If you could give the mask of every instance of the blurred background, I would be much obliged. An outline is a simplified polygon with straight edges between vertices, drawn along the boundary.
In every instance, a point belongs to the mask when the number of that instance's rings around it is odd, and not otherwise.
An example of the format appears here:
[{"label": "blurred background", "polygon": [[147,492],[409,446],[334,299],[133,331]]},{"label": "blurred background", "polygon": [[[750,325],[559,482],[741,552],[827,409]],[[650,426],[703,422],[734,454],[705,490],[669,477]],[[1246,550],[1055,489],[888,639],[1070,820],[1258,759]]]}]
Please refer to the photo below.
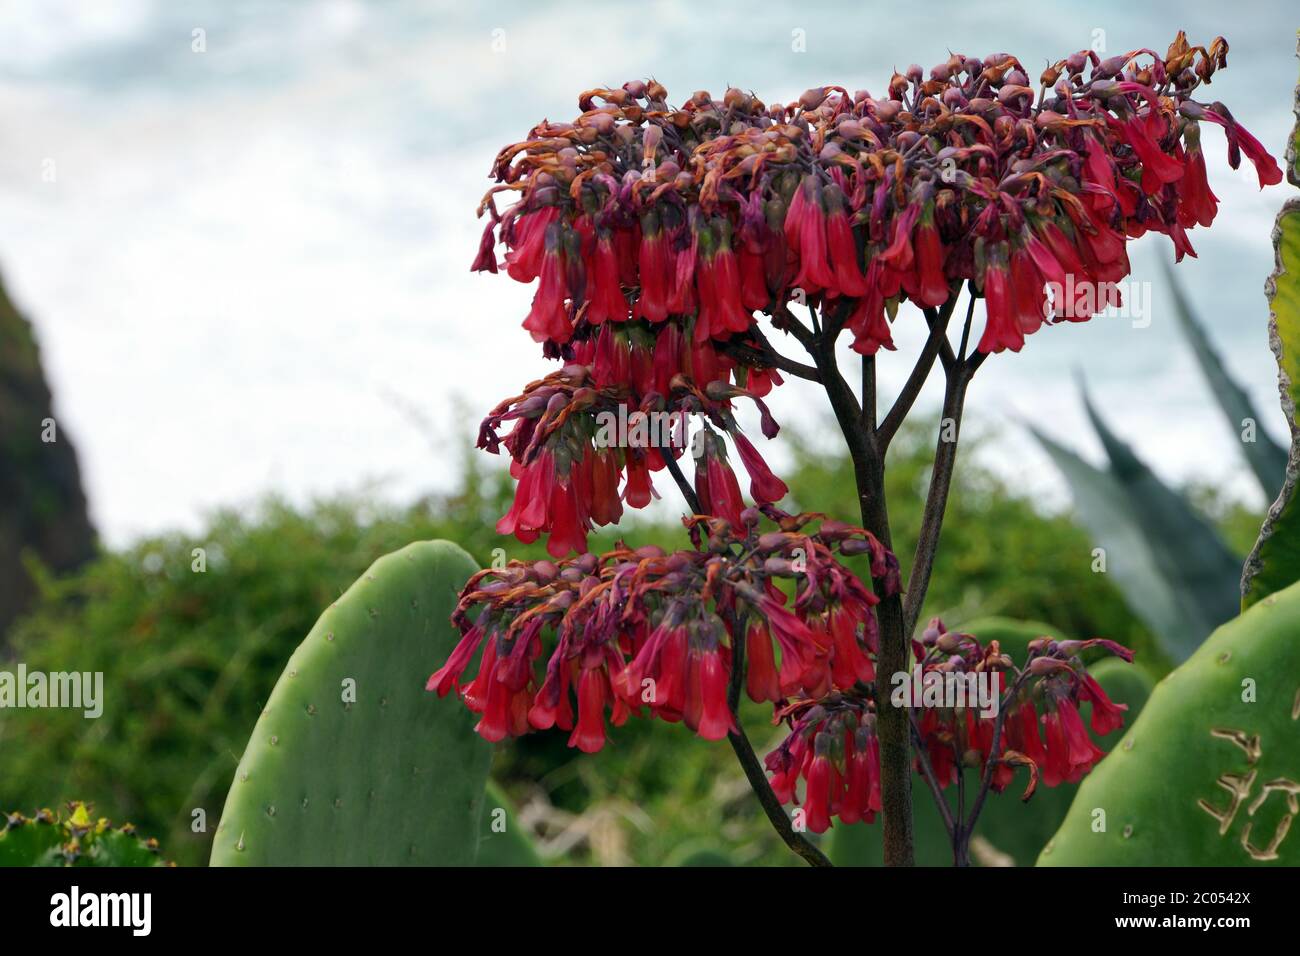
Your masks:
[{"label": "blurred background", "polygon": [[[678,103],[697,90],[740,86],[775,101],[827,83],[882,93],[893,68],[1006,50],[1031,72],[1078,49],[1163,51],[1180,27],[1194,44],[1226,35],[1230,62],[1200,98],[1221,100],[1279,159],[1294,121],[1294,7],[1279,0],[1200,8],[1185,4],[925,4],[783,2],[618,4],[200,0],[7,0],[0,15],[0,664],[105,671],[110,706],[97,722],[54,711],[0,713],[0,809],[32,809],[76,796],[159,837],[178,862],[204,861],[208,836],[190,831],[190,807],[205,806],[214,821],[246,737],[285,659],[322,608],[378,555],[419,537],[453,537],[484,562],[498,545],[520,558],[532,552],[493,534],[510,492],[496,460],[470,452],[475,423],[489,407],[547,368],[519,326],[532,291],[503,278],[467,272],[483,225],[474,216],[494,153],[542,119],[572,118],[580,90],[653,75]],[[1091,562],[1102,528],[1076,507],[1069,480],[1026,426],[1106,468],[1074,376],[1082,370],[1098,412],[1238,559],[1249,548],[1271,491],[1248,465],[1181,324],[1161,260],[1172,262],[1172,244],[1153,235],[1132,244],[1133,279],[1149,283],[1150,315],[1042,329],[1020,354],[994,357],[971,391],[957,487],[927,610],[958,623],[988,614],[1047,621],[1071,636],[1107,635],[1163,655],[1158,622]],[[657,724],[626,728],[600,758],[575,760],[556,736],[500,748],[495,773],[553,860],[658,863],[720,846],[738,863],[784,860],[727,752]],[[1273,265],[1269,235],[1282,190],[1260,193],[1251,165],[1229,170],[1219,130],[1205,134],[1211,185],[1223,203],[1213,228],[1191,234],[1199,255],[1176,270],[1209,349],[1258,415],[1262,443],[1285,441],[1262,286]],[[793,380],[771,402],[784,431],[768,452],[801,504],[853,516],[851,486],[817,395]],[[914,425],[891,453],[892,506],[900,556],[910,555],[934,432],[934,422]],[[904,307],[880,374],[885,397],[900,386],[925,335],[920,315]],[[677,506],[669,501],[621,530],[631,540],[671,541]],[[191,548],[207,548],[209,574],[191,574]],[[938,375],[919,404],[937,415]],[[48,418],[57,424],[57,442],[39,441]]]}]

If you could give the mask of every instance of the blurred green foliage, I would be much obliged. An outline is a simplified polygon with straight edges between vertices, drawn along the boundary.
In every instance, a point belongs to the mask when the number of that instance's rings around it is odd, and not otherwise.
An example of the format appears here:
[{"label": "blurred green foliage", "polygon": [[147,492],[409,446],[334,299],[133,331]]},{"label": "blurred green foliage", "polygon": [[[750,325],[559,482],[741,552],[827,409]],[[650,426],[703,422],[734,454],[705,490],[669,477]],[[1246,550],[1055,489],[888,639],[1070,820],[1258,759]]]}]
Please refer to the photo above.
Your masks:
[{"label": "blurred green foliage", "polygon": [[[543,550],[498,537],[492,527],[512,494],[508,477],[469,455],[459,490],[403,508],[378,506],[364,493],[296,509],[274,498],[247,512],[217,512],[201,535],[168,534],[102,556],[74,576],[57,580],[41,573],[38,606],[11,631],[12,653],[30,669],[104,671],[105,709],[98,721],[67,710],[0,710],[0,806],[52,805],[71,798],[93,801],[99,813],[130,820],[162,841],[179,864],[202,864],[242,748],[286,660],[319,615],[375,558],[417,539],[448,538],[459,542],[484,565],[499,546],[512,558],[541,556]],[[700,742],[680,726],[634,720],[616,731],[603,753],[589,758],[567,748],[564,733],[535,734],[498,748],[493,772],[549,862],[663,864],[720,851],[737,864],[794,862],[763,818],[726,743]],[[1148,652],[1150,640],[1104,576],[1090,571],[1090,542],[1065,516],[1043,515],[1034,502],[980,466],[965,438],[927,609],[958,622],[984,613],[1043,620],[1076,637],[1104,634]],[[890,454],[888,480],[896,549],[907,571],[937,426],[931,422],[900,433]],[[801,506],[854,520],[857,508],[846,461],[795,437],[795,466],[787,471],[793,497]],[[618,531],[594,537],[592,549],[606,547],[617,537],[681,547],[684,537],[671,523],[626,522]],[[757,749],[764,754],[780,736],[767,708],[751,704],[742,715]],[[192,832],[193,810],[206,811],[207,832]],[[193,572],[194,548],[205,548],[207,570]]]}]

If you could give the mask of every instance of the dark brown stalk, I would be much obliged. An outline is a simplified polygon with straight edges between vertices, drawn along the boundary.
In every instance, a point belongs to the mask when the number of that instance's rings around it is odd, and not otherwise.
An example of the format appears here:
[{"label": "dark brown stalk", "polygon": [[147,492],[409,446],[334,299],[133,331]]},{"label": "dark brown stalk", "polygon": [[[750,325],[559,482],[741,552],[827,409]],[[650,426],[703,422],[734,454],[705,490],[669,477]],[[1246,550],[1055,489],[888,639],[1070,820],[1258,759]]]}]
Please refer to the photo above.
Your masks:
[{"label": "dark brown stalk", "polygon": [[954,471],[961,422],[966,392],[974,370],[968,362],[960,362],[948,377],[933,467],[917,545],[907,587],[904,620],[906,633],[913,633],[927,592],[936,554],[949,492]]}]

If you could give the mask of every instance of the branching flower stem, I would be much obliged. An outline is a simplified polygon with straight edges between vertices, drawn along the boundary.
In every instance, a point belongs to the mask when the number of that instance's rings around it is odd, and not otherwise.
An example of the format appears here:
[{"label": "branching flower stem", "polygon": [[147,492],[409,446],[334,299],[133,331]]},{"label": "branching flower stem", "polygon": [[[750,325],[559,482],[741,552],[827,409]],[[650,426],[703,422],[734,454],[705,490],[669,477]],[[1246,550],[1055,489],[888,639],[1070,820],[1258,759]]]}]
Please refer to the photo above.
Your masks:
[{"label": "branching flower stem", "polygon": [[[811,328],[787,310],[775,316],[775,325],[795,338],[814,361],[811,367],[781,356],[766,340],[760,340],[757,349],[771,365],[823,386],[848,448],[858,494],[861,522],[888,548],[892,547],[888,511],[884,493],[884,457],[890,442],[918,397],[937,358],[946,372],[943,418],[918,544],[904,601],[900,595],[882,595],[876,609],[880,632],[877,668],[876,701],[888,701],[892,676],[909,670],[909,641],[928,588],[955,464],[958,433],[968,384],[984,355],[964,355],[974,304],[968,310],[961,346],[955,354],[947,336],[948,324],[957,302],[957,289],[940,308],[925,311],[930,334],[907,381],[886,417],[877,426],[875,356],[863,357],[860,394],[856,396],[838,367],[834,344],[847,316],[840,312],[813,315]],[[969,831],[983,805],[992,771],[985,774],[968,824],[962,795],[956,818],[943,798],[910,709],[878,705],[876,719],[879,738],[884,862],[888,866],[914,866],[911,787],[913,756],[911,744],[915,741],[922,775],[936,802],[953,843],[955,861],[968,851]],[[735,642],[729,701],[738,730],[728,736],[743,770],[770,822],[786,844],[810,865],[829,866],[831,861],[794,828],[771,788],[765,772],[739,722],[738,711],[744,676],[744,641]],[[693,513],[702,513],[698,498],[670,453],[664,452],[665,465]]]}]

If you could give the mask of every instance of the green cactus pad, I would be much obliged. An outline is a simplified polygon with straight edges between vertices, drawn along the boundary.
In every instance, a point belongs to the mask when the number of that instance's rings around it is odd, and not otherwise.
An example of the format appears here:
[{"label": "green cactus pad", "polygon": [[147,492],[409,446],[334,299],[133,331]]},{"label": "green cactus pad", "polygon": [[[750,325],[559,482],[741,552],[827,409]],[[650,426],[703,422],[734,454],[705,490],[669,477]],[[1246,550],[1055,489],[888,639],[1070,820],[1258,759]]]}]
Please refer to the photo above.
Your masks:
[{"label": "green cactus pad", "polygon": [[290,659],[258,721],[238,767],[214,838],[212,865],[472,865],[476,859],[491,746],[472,732],[477,718],[452,697],[441,699],[423,689],[427,676],[445,660],[459,638],[449,620],[459,590],[477,568],[472,558],[453,542],[418,542],[381,558],[325,612]]},{"label": "green cactus pad", "polygon": [[1151,866],[1156,865],[1300,865],[1300,831],[1290,825],[1300,813],[1300,617],[1300,583],[1266,597],[1240,617],[1219,628],[1192,657],[1158,684],[1144,710],[1111,754],[1085,779],[1063,824],[1039,857],[1039,865]]},{"label": "green cactus pad", "polygon": [[516,809],[497,784],[489,780],[487,785],[484,807],[479,826],[479,841],[476,865],[482,867],[530,867],[543,865],[532,840],[519,823]]},{"label": "green cactus pad", "polygon": [[88,805],[78,802],[70,805],[68,813],[58,817],[48,809],[41,810],[32,819],[16,813],[6,815],[0,831],[0,867],[144,867],[168,865],[160,858],[157,841],[140,838],[130,824],[115,829],[105,818],[91,819]]},{"label": "green cactus pad", "polygon": [[[1069,810],[1078,785],[1063,784],[1053,789],[1041,785],[1029,803],[1019,800],[1023,778],[1021,773],[1014,784],[1001,794],[990,793],[975,829],[972,854],[975,865],[1032,865]],[[951,845],[929,789],[919,775],[913,778],[915,859],[919,866],[949,866],[953,863]],[[1114,702],[1128,705],[1124,726],[1131,725],[1152,691],[1153,679],[1143,668],[1112,658],[1103,658],[1088,669]],[[977,635],[984,642],[997,639],[1003,652],[1023,664],[1029,642],[1042,636],[1064,639],[1064,634],[1046,624],[991,617],[963,623],[957,630]],[[879,866],[883,855],[878,823],[849,825],[835,824],[831,831],[829,855],[836,865]],[[1097,740],[1102,749],[1110,751],[1117,745],[1119,732]]]}]

